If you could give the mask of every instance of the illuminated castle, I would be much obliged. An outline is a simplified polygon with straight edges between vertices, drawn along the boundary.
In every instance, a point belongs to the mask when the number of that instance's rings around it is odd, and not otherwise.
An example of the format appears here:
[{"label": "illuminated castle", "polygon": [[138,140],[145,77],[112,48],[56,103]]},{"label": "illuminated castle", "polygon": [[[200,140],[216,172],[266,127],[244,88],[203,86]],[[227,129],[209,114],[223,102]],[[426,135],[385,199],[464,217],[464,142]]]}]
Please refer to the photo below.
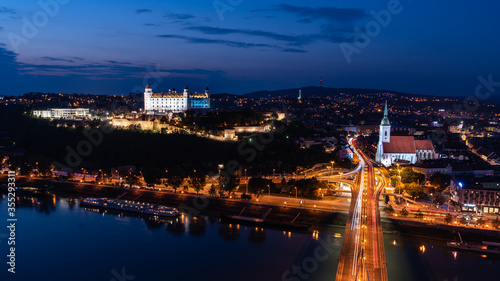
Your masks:
[{"label": "illuminated castle", "polygon": [[165,114],[169,112],[177,113],[179,112],[183,112],[190,109],[195,110],[206,110],[210,108],[210,95],[208,87],[206,88],[205,93],[190,93],[187,85],[182,93],[177,93],[175,88],[167,93],[153,93],[149,84],[147,84],[144,94],[144,109],[146,114]]}]

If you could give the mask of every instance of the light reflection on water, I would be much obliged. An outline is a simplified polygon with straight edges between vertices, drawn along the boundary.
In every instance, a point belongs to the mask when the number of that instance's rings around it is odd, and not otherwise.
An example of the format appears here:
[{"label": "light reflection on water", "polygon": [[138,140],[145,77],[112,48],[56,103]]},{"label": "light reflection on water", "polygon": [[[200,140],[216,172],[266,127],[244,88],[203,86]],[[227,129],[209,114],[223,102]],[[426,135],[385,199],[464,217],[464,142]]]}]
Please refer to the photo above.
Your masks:
[{"label": "light reflection on water", "polygon": [[[116,211],[80,207],[78,198],[48,197],[44,198],[21,198],[16,211],[19,221],[16,233],[18,272],[13,280],[112,280],[112,269],[119,271],[125,266],[127,274],[136,276],[138,280],[198,280],[202,278],[210,280],[334,280],[343,239],[344,229],[326,228],[304,233],[259,228],[232,223],[221,223],[216,216],[198,215],[194,217],[184,215],[176,219],[167,219],[148,217]],[[417,240],[394,234],[384,234],[385,251],[388,262],[388,273],[390,281],[453,280],[495,280],[490,276],[500,276],[498,257],[482,257],[478,254],[471,254],[447,248],[445,241]],[[316,261],[317,266],[311,269],[311,258],[323,240],[331,244],[331,251],[325,260]],[[6,200],[3,196],[0,200],[0,216],[6,217]],[[1,263],[5,264],[6,242],[0,241]],[[293,274],[293,268],[302,267],[302,274]],[[4,269],[0,274],[0,280],[4,280]]]}]

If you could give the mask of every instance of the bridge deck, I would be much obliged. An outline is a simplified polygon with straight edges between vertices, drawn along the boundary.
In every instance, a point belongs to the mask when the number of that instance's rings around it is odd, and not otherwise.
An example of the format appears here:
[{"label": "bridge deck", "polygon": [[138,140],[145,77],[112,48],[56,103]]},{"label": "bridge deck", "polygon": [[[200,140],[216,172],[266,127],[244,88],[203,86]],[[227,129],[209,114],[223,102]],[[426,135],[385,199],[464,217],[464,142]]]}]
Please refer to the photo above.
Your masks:
[{"label": "bridge deck", "polygon": [[341,253],[337,270],[336,281],[358,280],[387,281],[386,262],[382,234],[378,201],[383,185],[381,181],[377,186],[375,183],[375,175],[372,164],[364,154],[355,150],[355,152],[360,159],[361,168],[356,179],[356,183],[352,189],[352,197],[346,229]]}]

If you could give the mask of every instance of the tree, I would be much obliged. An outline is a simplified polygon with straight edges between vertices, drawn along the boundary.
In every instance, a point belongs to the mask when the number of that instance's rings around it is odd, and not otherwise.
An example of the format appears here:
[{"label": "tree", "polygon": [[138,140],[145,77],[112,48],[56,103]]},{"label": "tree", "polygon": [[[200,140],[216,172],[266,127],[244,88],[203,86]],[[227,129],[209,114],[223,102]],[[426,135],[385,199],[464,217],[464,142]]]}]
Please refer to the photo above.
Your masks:
[{"label": "tree", "polygon": [[500,228],[500,221],[498,215],[495,220],[492,221],[492,227],[497,229]]},{"label": "tree", "polygon": [[319,188],[327,188],[327,183],[318,181],[314,176],[313,178],[307,179],[303,179],[297,180],[295,184],[297,188],[299,194],[304,197],[311,198],[315,198],[318,196],[318,192]]},{"label": "tree", "polygon": [[399,183],[399,177],[396,175],[391,175],[390,178],[390,182],[393,187],[398,187]]},{"label": "tree", "polygon": [[402,169],[401,170],[401,181],[404,183],[422,183],[425,177],[425,175],[424,174],[413,171],[413,169],[409,168],[404,168]]},{"label": "tree", "polygon": [[199,172],[195,172],[194,174],[190,176],[190,178],[189,182],[193,187],[197,194],[198,194],[201,189],[203,189],[204,184],[205,186],[206,179],[205,174]]},{"label": "tree", "polygon": [[208,193],[209,193],[210,196],[216,196],[217,192],[215,188],[215,186],[213,183],[210,188]]},{"label": "tree", "polygon": [[479,217],[481,218],[478,218],[477,223],[477,225],[482,225],[486,223],[486,221],[483,217]]},{"label": "tree", "polygon": [[134,185],[138,185],[139,183],[139,179],[137,175],[133,174],[130,174],[125,177],[125,182],[130,185],[131,188]]},{"label": "tree", "polygon": [[404,217],[408,216],[409,213],[408,212],[406,208],[407,207],[402,207],[404,208],[400,211],[400,215]]},{"label": "tree", "polygon": [[227,173],[222,173],[219,179],[220,190],[224,192],[224,191],[228,193],[228,196],[233,192],[239,184],[240,180],[239,176],[235,175],[230,175]]},{"label": "tree", "polygon": [[425,194],[421,185],[413,182],[406,185],[405,185],[404,189],[411,197],[416,198],[420,198],[425,196]]},{"label": "tree", "polygon": [[177,166],[173,169],[168,171],[166,175],[167,181],[165,185],[167,186],[171,186],[174,190],[174,192],[181,186],[183,182],[185,177],[185,173],[183,169],[179,166]]},{"label": "tree", "polygon": [[464,225],[467,223],[467,219],[464,217],[463,216],[460,220],[460,223]]},{"label": "tree", "polygon": [[241,195],[241,199],[245,200],[249,200],[253,197],[249,194],[244,193]]},{"label": "tree", "polygon": [[263,192],[261,191],[264,190],[268,187],[266,186],[273,184],[271,180],[262,178],[260,177],[252,177],[248,182],[248,190],[252,193],[257,195]]},{"label": "tree", "polygon": [[447,175],[445,175],[441,173],[434,173],[434,174],[430,176],[429,180],[431,184],[437,186],[438,191],[441,192],[447,188],[450,185],[451,177]]},{"label": "tree", "polygon": [[423,219],[424,215],[420,210],[420,208],[417,212],[416,214],[415,212],[415,218],[419,219]]},{"label": "tree", "polygon": [[394,209],[392,206],[392,205],[389,204],[385,206],[384,210],[387,214],[391,215],[390,214],[394,213],[395,210]]},{"label": "tree", "polygon": [[164,175],[160,169],[156,168],[148,168],[143,171],[143,175],[144,181],[145,181],[147,186],[152,187],[156,184],[160,184],[161,183],[161,179],[163,176]]},{"label": "tree", "polygon": [[434,194],[433,197],[433,202],[435,205],[439,205],[441,206],[445,203],[445,199],[442,195],[438,194]]},{"label": "tree", "polygon": [[447,214],[445,218],[445,223],[449,224],[451,223],[453,219],[451,215],[452,214]]}]

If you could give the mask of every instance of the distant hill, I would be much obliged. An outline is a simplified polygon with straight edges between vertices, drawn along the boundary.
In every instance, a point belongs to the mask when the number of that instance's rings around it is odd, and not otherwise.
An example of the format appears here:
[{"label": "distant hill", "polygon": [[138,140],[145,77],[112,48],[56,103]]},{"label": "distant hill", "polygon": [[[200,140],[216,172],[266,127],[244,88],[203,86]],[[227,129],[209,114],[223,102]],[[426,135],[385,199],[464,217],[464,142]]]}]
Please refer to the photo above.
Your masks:
[{"label": "distant hill", "polygon": [[212,94],[209,96],[213,99],[224,99],[229,98],[234,99],[240,96],[237,96],[239,95],[224,93],[218,93],[216,94]]},{"label": "distant hill", "polygon": [[324,87],[310,86],[306,87],[291,89],[287,89],[271,91],[258,91],[249,93],[242,95],[249,98],[290,97],[297,97],[300,89],[302,92],[302,97],[306,98],[311,96],[322,97],[335,96],[341,93],[348,94],[352,94],[373,95],[379,93],[388,93],[395,94],[401,96],[424,96],[426,95],[408,94],[395,91],[372,89],[346,88],[332,88]]},{"label": "distant hill", "polygon": [[[405,93],[396,91],[375,89],[349,88],[334,88],[311,86],[307,87],[269,91],[257,91],[241,95],[246,97],[255,99],[268,97],[298,97],[299,88],[302,92],[302,97],[306,98],[314,96],[319,97],[333,97],[339,95],[340,93],[356,95],[360,95],[370,96],[379,93],[388,93],[403,97],[442,97],[444,96]],[[493,104],[500,105],[500,95],[494,93],[485,100],[479,100],[481,104]],[[465,100],[466,96],[447,96],[447,98],[453,99],[461,101]]]}]

